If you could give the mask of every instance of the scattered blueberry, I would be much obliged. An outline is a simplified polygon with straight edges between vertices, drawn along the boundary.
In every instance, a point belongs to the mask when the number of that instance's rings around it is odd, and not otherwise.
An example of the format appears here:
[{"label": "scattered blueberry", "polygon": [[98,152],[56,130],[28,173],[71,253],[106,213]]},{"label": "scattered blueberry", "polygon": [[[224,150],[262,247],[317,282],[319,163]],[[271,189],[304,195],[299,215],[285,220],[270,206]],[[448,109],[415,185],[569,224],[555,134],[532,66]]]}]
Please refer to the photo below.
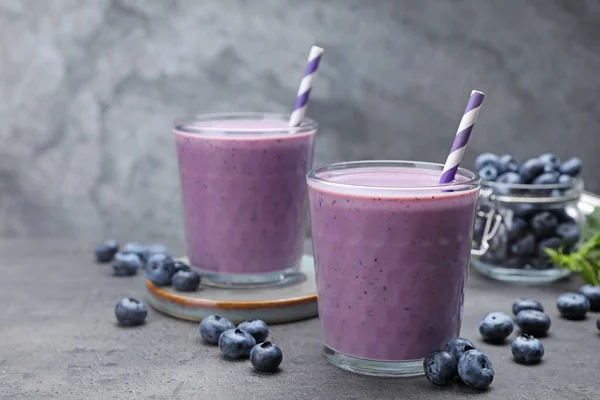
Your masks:
[{"label": "scattered blueberry", "polygon": [[557,184],[559,179],[559,177],[556,173],[546,172],[536,177],[532,182],[532,184]]},{"label": "scattered blueberry", "polygon": [[518,325],[522,332],[537,337],[542,337],[546,335],[551,325],[551,321],[548,315],[547,315],[541,311],[529,309],[525,309],[518,312],[515,319],[516,324]]},{"label": "scattered blueberry", "polygon": [[537,158],[532,158],[523,163],[520,168],[519,172],[524,182],[524,183],[528,183],[532,182],[535,178],[543,173],[544,169],[544,164]]},{"label": "scattered blueberry", "polygon": [[544,309],[541,303],[535,300],[527,298],[520,298],[513,302],[512,309],[513,314],[516,316],[520,311],[525,310],[535,310],[543,312]]},{"label": "scattered blueberry", "polygon": [[502,172],[502,173],[511,172],[518,172],[519,168],[519,163],[512,155],[506,154],[499,157],[499,163],[498,170]]},{"label": "scattered blueberry", "polygon": [[175,270],[174,263],[171,257],[162,253],[151,254],[146,263],[146,276],[152,283],[158,286],[166,286],[170,285]]},{"label": "scattered blueberry", "polygon": [[540,340],[528,334],[523,334],[512,342],[511,349],[514,358],[517,363],[524,364],[535,364],[540,362],[545,353],[544,348]]},{"label": "scattered blueberry", "polygon": [[459,376],[464,383],[471,388],[483,390],[490,386],[494,377],[494,369],[492,363],[486,355],[477,350],[469,350],[461,356],[458,362],[458,372]]},{"label": "scattered blueberry", "polygon": [[524,220],[520,218],[515,218],[512,222],[509,229],[508,230],[508,239],[512,241],[513,241],[523,236],[526,231],[528,227],[528,223]]},{"label": "scattered blueberry", "polygon": [[585,319],[587,311],[589,311],[590,307],[589,300],[582,294],[578,293],[566,293],[559,296],[557,300],[557,306],[558,310],[563,318],[571,320],[580,320]]},{"label": "scattered blueberry", "polygon": [[201,278],[199,274],[195,271],[185,271],[181,270],[181,271],[175,273],[171,280],[172,285],[175,290],[183,292],[192,292],[197,290],[201,282]]},{"label": "scattered blueberry", "polygon": [[149,255],[149,251],[148,246],[143,245],[139,243],[131,242],[130,243],[126,243],[121,251],[123,252],[130,253],[136,253],[140,258],[144,263],[147,259]]},{"label": "scattered blueberry", "polygon": [[490,153],[481,153],[475,160],[475,170],[479,171],[486,166],[490,165],[496,169],[499,169],[500,160],[498,156],[494,154]]},{"label": "scattered blueberry", "polygon": [[147,309],[144,303],[132,298],[125,298],[115,305],[115,315],[120,325],[125,326],[135,326],[143,324],[147,316]]},{"label": "scattered blueberry", "polygon": [[147,250],[149,255],[158,254],[164,254],[170,257],[172,257],[170,250],[165,246],[161,244],[155,244],[147,246]]},{"label": "scattered blueberry", "polygon": [[103,243],[96,246],[95,249],[95,255],[97,262],[102,263],[107,263],[111,261],[116,253],[118,252],[119,248],[119,243],[115,240],[108,240]]},{"label": "scattered blueberry", "polygon": [[213,344],[218,344],[219,338],[222,333],[226,331],[231,329],[235,329],[235,325],[229,320],[225,318],[218,316],[212,315],[204,318],[201,322],[199,326],[199,331],[202,338],[207,342]]},{"label": "scattered blueberry", "polygon": [[514,172],[506,172],[502,174],[496,179],[496,182],[500,183],[511,184],[522,184],[523,182],[522,178],[521,177],[518,173]]},{"label": "scattered blueberry", "polygon": [[579,289],[579,293],[583,294],[588,300],[590,304],[590,311],[596,312],[600,310],[600,286],[596,286],[588,284],[583,286]]},{"label": "scattered blueberry", "polygon": [[569,222],[564,223],[560,223],[556,229],[556,233],[558,237],[560,237],[564,247],[568,248],[573,246],[579,242],[580,238],[580,231],[579,227],[577,223]]},{"label": "scattered blueberry", "polygon": [[268,337],[269,329],[267,325],[264,321],[257,319],[250,320],[240,323],[236,328],[247,332],[253,336],[257,343],[261,343],[265,341]]},{"label": "scattered blueberry", "polygon": [[250,359],[251,363],[256,370],[262,372],[275,372],[281,363],[283,358],[282,352],[279,347],[268,341],[255,345],[250,352]]},{"label": "scattered blueberry", "polygon": [[128,276],[135,275],[139,269],[143,267],[143,264],[138,255],[134,253],[127,253],[119,252],[114,255],[112,262],[112,266],[115,276]]},{"label": "scattered blueberry", "polygon": [[534,253],[536,249],[535,248],[536,242],[535,237],[529,233],[515,241],[511,246],[510,249],[513,254],[521,256],[530,255]]},{"label": "scattered blueberry", "polygon": [[479,331],[485,341],[492,343],[501,343],[513,332],[513,322],[511,317],[501,312],[492,312],[485,315],[481,321],[479,327]]},{"label": "scattered blueberry", "polygon": [[180,271],[189,271],[192,269],[186,263],[179,261],[175,261],[174,264],[174,273],[176,273]]},{"label": "scattered blueberry", "polygon": [[453,338],[445,346],[444,350],[452,355],[457,361],[460,359],[461,355],[470,350],[476,349],[473,343],[466,339],[462,338]]},{"label": "scattered blueberry", "polygon": [[445,386],[451,383],[458,373],[457,366],[457,362],[456,358],[446,351],[435,351],[428,355],[423,361],[424,372],[427,379],[432,383],[438,386]]},{"label": "scattered blueberry", "polygon": [[498,176],[498,172],[496,168],[491,165],[487,165],[480,170],[478,172],[482,180],[487,181],[495,181]]},{"label": "scattered blueberry", "polygon": [[229,329],[221,334],[218,340],[218,344],[221,351],[227,358],[236,359],[249,357],[251,350],[256,344],[255,339],[248,333],[239,329]]},{"label": "scattered blueberry", "polygon": [[578,176],[580,174],[582,167],[582,160],[576,157],[574,157],[568,160],[567,160],[561,164],[560,169],[560,173],[568,175],[574,177]]},{"label": "scattered blueberry", "polygon": [[574,182],[574,178],[569,175],[561,174],[558,179],[558,183],[563,184],[571,184]]},{"label": "scattered blueberry", "polygon": [[554,235],[555,232],[558,225],[558,219],[551,213],[547,211],[542,211],[533,216],[530,222],[530,226],[536,238],[540,239],[548,237]]}]

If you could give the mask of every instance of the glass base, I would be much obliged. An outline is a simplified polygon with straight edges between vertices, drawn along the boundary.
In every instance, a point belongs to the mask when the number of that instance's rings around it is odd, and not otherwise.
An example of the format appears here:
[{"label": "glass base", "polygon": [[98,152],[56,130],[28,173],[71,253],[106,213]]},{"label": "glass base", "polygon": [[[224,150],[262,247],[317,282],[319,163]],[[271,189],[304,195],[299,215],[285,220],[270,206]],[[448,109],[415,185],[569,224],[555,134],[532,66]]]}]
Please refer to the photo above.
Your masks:
[{"label": "glass base", "polygon": [[219,273],[195,268],[201,276],[203,285],[226,288],[239,288],[248,289],[260,287],[266,287],[287,285],[291,285],[297,283],[306,278],[300,271],[300,266],[280,271],[257,274],[241,274]]},{"label": "glass base", "polygon": [[332,364],[344,370],[364,375],[383,377],[411,377],[424,375],[423,363],[423,359],[418,360],[398,361],[380,361],[361,358],[350,356],[336,351],[325,345],[324,344],[323,349],[326,359]]},{"label": "glass base", "polygon": [[566,269],[553,268],[544,270],[509,268],[502,267],[482,262],[479,258],[471,258],[471,266],[479,272],[493,279],[501,281],[528,284],[539,284],[550,283],[567,277],[570,275],[570,271]]}]

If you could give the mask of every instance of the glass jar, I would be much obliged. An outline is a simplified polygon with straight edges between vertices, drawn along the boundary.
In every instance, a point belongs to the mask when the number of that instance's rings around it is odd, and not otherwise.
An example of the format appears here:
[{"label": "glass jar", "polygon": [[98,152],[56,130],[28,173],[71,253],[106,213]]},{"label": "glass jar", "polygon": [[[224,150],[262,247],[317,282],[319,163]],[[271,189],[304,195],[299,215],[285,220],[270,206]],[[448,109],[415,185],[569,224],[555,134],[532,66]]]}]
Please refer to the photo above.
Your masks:
[{"label": "glass jar", "polygon": [[529,283],[549,283],[568,276],[571,271],[555,266],[546,255],[544,248],[562,249],[566,253],[574,251],[580,243],[585,216],[577,205],[583,190],[583,180],[577,179],[571,183],[546,185],[518,184],[507,184],[484,181],[482,185],[474,231],[471,265],[480,272],[494,279],[505,281]]}]

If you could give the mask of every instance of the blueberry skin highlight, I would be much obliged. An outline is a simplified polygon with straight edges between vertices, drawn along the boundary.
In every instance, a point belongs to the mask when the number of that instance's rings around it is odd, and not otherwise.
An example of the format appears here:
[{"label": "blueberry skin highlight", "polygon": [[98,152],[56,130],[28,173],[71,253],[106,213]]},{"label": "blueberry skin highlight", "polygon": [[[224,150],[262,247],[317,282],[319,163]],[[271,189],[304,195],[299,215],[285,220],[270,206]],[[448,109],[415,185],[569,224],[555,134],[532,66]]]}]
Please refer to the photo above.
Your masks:
[{"label": "blueberry skin highlight", "polygon": [[235,329],[235,325],[229,320],[225,318],[216,315],[212,315],[204,318],[200,323],[199,328],[200,336],[207,342],[211,344],[218,344],[219,338],[222,333],[226,331],[231,329]]},{"label": "blueberry skin highlight", "polygon": [[451,383],[458,374],[456,358],[446,351],[434,351],[426,357],[423,362],[423,366],[425,375],[428,380],[435,385],[440,386],[445,386]]},{"label": "blueberry skin highlight", "polygon": [[277,346],[268,341],[255,345],[250,352],[250,360],[255,370],[262,372],[276,372],[283,359],[283,355],[281,349]]},{"label": "blueberry skin highlight", "polygon": [[252,349],[256,344],[255,339],[248,333],[239,329],[229,329],[221,334],[218,341],[219,348],[225,357],[232,359],[248,358]]},{"label": "blueberry skin highlight", "polygon": [[542,312],[537,310],[521,310],[516,316],[515,321],[523,333],[538,337],[542,337],[546,336],[549,329],[550,329],[551,323],[549,316]]},{"label": "blueberry skin highlight", "polygon": [[486,342],[499,344],[503,342],[513,331],[513,322],[511,317],[501,312],[493,312],[485,315],[481,321],[479,327],[479,331]]},{"label": "blueberry skin highlight", "polygon": [[544,355],[546,353],[542,343],[536,338],[530,335],[522,334],[511,343],[511,351],[516,363],[528,365],[539,363]]},{"label": "blueberry skin highlight", "polygon": [[590,308],[589,300],[582,293],[566,293],[559,296],[557,300],[557,309],[563,318],[571,320],[582,320],[586,318],[586,314]]},{"label": "blueberry skin highlight", "polygon": [[468,386],[474,389],[483,390],[490,386],[494,378],[495,373],[493,365],[487,356],[478,350],[469,350],[460,357],[458,364],[458,374],[462,381]]}]

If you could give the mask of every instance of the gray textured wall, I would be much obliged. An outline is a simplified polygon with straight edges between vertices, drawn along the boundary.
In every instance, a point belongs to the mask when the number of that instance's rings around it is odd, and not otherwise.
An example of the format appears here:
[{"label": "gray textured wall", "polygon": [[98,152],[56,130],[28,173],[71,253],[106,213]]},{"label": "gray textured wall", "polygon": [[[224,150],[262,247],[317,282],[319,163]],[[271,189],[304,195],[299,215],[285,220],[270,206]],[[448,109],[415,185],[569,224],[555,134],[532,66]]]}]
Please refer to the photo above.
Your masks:
[{"label": "gray textured wall", "polygon": [[308,113],[321,123],[316,158],[317,164],[344,159],[401,158],[443,161],[471,88],[479,88],[488,94],[470,145],[465,165],[470,164],[476,153],[489,149],[525,157],[550,149],[564,157],[576,155],[583,157],[588,188],[599,192],[600,132],[600,2],[593,0],[412,1],[388,0],[186,0],[1,0],[0,9],[0,236],[68,235],[129,238],[182,237],[178,178],[170,125],[173,118],[201,111],[263,110],[289,112],[310,45],[316,42],[327,49]]}]

